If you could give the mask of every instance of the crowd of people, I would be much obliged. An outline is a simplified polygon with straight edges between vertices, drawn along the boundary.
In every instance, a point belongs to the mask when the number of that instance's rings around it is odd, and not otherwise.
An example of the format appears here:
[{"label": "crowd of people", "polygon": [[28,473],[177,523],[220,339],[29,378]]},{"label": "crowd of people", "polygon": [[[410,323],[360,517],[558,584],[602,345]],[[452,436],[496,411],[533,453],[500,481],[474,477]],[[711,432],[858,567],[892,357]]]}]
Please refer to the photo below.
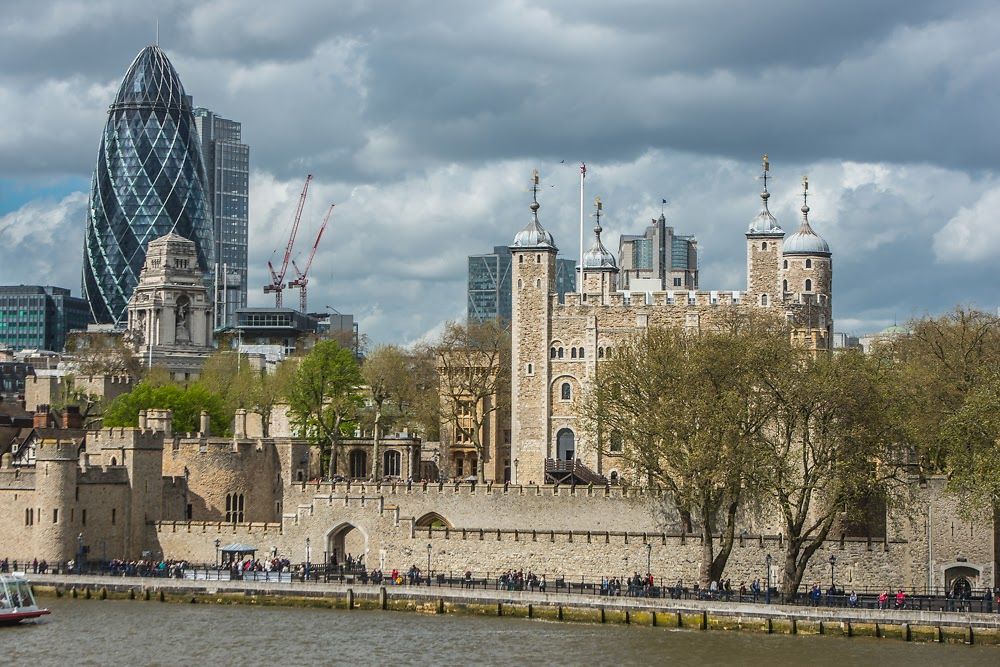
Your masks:
[{"label": "crowd of people", "polygon": [[[49,565],[45,559],[39,561],[37,558],[32,560],[30,567],[33,574],[46,574],[49,569]],[[0,573],[7,573],[13,571],[19,571],[19,562],[15,559],[12,563],[8,558],[4,558],[0,563]]]}]

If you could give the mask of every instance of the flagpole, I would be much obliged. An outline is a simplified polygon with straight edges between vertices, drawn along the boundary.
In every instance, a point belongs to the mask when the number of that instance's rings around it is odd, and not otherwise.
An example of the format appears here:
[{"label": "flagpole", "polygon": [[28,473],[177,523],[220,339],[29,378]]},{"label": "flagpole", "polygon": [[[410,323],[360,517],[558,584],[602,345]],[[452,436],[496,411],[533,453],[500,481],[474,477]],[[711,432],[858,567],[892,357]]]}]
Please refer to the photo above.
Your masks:
[{"label": "flagpole", "polygon": [[585,187],[586,167],[585,163],[581,162],[580,169],[580,218],[579,241],[579,261],[577,270],[578,272],[578,291],[582,296],[584,288],[583,264],[584,252],[584,193]]}]

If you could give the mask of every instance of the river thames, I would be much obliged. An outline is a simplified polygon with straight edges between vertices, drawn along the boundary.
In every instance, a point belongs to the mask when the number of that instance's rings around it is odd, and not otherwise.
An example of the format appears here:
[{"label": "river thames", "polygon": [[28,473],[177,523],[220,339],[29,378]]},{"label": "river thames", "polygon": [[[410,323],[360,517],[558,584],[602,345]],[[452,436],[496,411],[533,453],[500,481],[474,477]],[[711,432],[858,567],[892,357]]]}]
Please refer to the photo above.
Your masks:
[{"label": "river thames", "polygon": [[439,616],[407,612],[347,611],[266,607],[167,604],[134,601],[81,601],[45,599],[38,601],[54,613],[40,624],[0,628],[5,665],[297,665],[350,664],[373,665],[513,665],[536,664],[559,665],[636,665],[653,664],[702,665],[838,665],[866,664],[919,666],[928,665],[983,665],[1000,663],[1000,647],[922,644],[861,638],[797,637],[729,632],[702,632],[642,627],[606,626],[453,615]]}]

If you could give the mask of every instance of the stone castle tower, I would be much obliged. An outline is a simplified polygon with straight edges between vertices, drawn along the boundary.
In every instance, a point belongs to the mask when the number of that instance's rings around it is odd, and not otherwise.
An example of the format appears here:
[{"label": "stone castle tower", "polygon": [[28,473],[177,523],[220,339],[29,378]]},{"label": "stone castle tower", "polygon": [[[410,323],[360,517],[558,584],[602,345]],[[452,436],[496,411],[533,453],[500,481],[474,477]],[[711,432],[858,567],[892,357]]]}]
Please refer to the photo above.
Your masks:
[{"label": "stone castle tower", "polygon": [[616,347],[647,326],[682,326],[693,333],[710,326],[727,308],[766,309],[783,315],[791,327],[793,339],[816,353],[830,349],[832,338],[832,256],[828,244],[813,231],[808,219],[808,185],[805,180],[801,226],[788,237],[768,208],[769,162],[764,156],[762,206],[746,233],[747,291],[677,290],[646,292],[619,292],[617,262],[601,240],[603,204],[596,199],[593,243],[583,257],[581,293],[567,294],[561,301],[555,290],[556,247],[553,238],[538,222],[538,175],[534,175],[531,222],[515,236],[511,249],[513,259],[512,364],[511,374],[512,476],[514,483],[543,483],[554,469],[578,482],[616,478],[619,464],[610,443],[587,442],[597,436],[587,433],[576,414],[575,403],[594,380],[601,361],[612,356]]}]

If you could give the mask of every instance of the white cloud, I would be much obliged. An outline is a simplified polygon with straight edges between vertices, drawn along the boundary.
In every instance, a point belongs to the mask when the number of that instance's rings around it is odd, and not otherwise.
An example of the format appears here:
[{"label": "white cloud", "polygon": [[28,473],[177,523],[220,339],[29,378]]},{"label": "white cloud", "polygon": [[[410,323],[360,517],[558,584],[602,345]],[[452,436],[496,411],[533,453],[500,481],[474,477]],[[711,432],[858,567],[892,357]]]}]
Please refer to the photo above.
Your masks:
[{"label": "white cloud", "polygon": [[934,236],[934,252],[938,261],[949,263],[976,262],[1000,259],[1000,187],[994,187],[985,191],[972,207],[962,207]]}]

